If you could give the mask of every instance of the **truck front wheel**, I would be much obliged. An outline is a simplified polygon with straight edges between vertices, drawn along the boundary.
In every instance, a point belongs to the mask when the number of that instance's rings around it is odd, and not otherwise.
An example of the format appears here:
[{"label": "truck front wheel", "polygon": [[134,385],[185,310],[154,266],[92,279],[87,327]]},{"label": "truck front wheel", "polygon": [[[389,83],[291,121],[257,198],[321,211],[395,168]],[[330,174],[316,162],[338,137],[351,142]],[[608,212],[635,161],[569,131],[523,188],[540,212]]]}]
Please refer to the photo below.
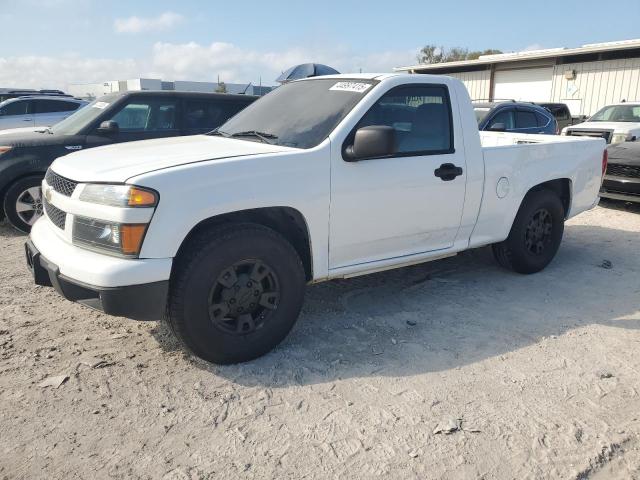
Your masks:
[{"label": "truck front wheel", "polygon": [[172,277],[167,313],[168,321],[174,333],[195,355],[213,363],[226,364],[248,361],[267,353],[284,339],[296,321],[302,306],[306,282],[303,265],[295,249],[280,235],[267,227],[251,224],[238,224],[219,227],[202,233],[187,244],[178,258]]},{"label": "truck front wheel", "polygon": [[537,190],[527,194],[517,214],[508,237],[505,241],[492,245],[494,256],[500,265],[519,273],[528,274],[539,272],[549,264],[557,253],[563,236],[565,211],[562,203],[557,194],[548,190]]}]

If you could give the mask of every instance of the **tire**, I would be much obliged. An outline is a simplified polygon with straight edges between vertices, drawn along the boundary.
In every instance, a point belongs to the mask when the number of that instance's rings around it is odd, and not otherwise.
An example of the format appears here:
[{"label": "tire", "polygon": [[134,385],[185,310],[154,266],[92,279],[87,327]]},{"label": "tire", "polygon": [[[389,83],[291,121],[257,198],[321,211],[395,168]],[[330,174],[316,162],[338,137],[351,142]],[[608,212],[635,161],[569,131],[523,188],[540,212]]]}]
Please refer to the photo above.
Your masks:
[{"label": "tire", "polygon": [[190,241],[178,259],[172,276],[167,311],[167,320],[174,333],[182,343],[198,357],[217,364],[231,364],[252,360],[270,351],[284,339],[295,323],[302,307],[306,283],[303,265],[295,249],[280,235],[267,227],[251,224],[236,224],[216,228],[202,233]]},{"label": "tire", "polygon": [[508,237],[505,241],[492,245],[493,252],[497,261],[501,266],[519,273],[526,274],[536,273],[544,269],[554,258],[559,248],[563,236],[565,211],[562,203],[557,194],[548,190],[539,190],[528,193],[525,197],[515,219]]},{"label": "tire", "polygon": [[36,220],[42,216],[43,212],[42,196],[41,187],[43,176],[29,176],[18,180],[11,185],[7,191],[4,200],[4,210],[7,220],[18,230],[25,233],[29,233],[33,224]]}]

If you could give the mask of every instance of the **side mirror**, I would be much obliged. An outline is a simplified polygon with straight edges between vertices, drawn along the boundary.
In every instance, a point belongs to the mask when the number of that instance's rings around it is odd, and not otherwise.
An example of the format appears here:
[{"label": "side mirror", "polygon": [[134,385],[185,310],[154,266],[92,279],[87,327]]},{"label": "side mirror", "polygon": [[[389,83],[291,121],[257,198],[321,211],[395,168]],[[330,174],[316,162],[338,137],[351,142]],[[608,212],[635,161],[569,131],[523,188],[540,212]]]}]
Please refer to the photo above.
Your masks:
[{"label": "side mirror", "polygon": [[389,156],[396,152],[396,141],[395,128],[388,126],[370,126],[361,128],[356,131],[353,145],[345,148],[345,161],[357,161],[361,159],[374,158]]},{"label": "side mirror", "polygon": [[100,124],[100,125],[97,130],[99,134],[107,135],[111,135],[119,133],[119,126],[117,122],[113,121],[105,121]]},{"label": "side mirror", "polygon": [[506,125],[503,123],[494,123],[487,129],[490,131],[501,132],[505,132],[506,130]]}]

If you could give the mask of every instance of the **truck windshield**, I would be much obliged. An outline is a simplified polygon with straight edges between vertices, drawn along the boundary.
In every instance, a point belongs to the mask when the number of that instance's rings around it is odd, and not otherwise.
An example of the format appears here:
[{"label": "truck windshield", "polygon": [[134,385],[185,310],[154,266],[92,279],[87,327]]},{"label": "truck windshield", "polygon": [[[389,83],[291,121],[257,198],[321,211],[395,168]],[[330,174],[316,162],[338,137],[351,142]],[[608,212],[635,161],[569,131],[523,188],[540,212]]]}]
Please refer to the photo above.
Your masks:
[{"label": "truck windshield", "polygon": [[277,145],[306,149],[315,147],[325,139],[337,125],[373,87],[376,82],[370,80],[354,79],[328,79],[324,78],[294,82],[281,86],[243,110],[216,130],[212,134],[252,141],[262,141]]},{"label": "truck windshield", "polygon": [[589,121],[596,122],[636,122],[640,123],[640,105],[615,105],[611,106],[605,107],[600,110],[589,119]]},{"label": "truck windshield", "polygon": [[50,131],[55,134],[64,135],[78,135],[88,124],[92,122],[106,110],[118,97],[113,95],[108,95],[95,100],[84,107],[78,110],[65,119],[51,127]]}]

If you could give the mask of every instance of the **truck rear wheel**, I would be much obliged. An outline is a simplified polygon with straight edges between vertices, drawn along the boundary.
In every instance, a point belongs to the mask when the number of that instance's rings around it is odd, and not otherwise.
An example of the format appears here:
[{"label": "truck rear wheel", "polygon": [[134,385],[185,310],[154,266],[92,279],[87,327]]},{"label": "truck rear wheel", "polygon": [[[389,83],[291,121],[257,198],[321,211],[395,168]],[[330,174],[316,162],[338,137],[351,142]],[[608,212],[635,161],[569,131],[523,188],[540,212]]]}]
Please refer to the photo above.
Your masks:
[{"label": "truck rear wheel", "polygon": [[204,232],[189,242],[182,255],[178,258],[172,278],[167,313],[168,321],[176,336],[197,356],[213,363],[226,364],[248,361],[267,353],[284,339],[296,321],[302,306],[306,282],[303,265],[296,251],[281,235],[266,227],[250,224],[237,224],[217,228]]},{"label": "truck rear wheel", "polygon": [[42,216],[43,212],[42,190],[41,187],[43,176],[30,176],[15,181],[9,188],[6,193],[4,200],[4,211],[9,222],[17,229],[25,233],[29,233],[36,220]]},{"label": "truck rear wheel", "polygon": [[565,211],[562,203],[557,194],[548,190],[538,190],[527,194],[517,214],[508,237],[505,241],[492,246],[493,252],[496,259],[501,266],[524,274],[529,274],[538,272],[545,268],[554,258],[559,248],[563,236]]}]

